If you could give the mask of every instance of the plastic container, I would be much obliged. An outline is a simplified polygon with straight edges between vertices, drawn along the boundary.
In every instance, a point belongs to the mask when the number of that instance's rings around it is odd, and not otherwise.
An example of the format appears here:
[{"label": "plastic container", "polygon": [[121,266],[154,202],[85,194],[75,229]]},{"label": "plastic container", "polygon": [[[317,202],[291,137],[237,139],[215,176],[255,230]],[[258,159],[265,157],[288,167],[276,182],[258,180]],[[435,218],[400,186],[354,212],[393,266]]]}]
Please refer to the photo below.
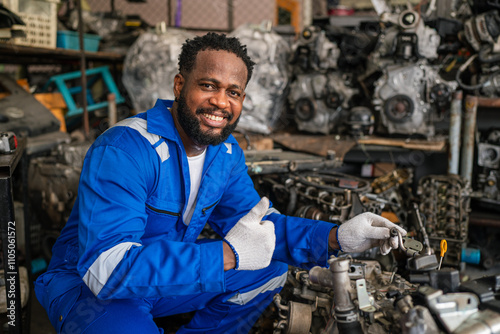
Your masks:
[{"label": "plastic container", "polygon": [[19,2],[17,9],[11,9],[25,22],[26,26],[17,26],[21,29],[24,30],[26,34],[26,38],[14,38],[12,40],[15,45],[20,45],[34,47],[41,47],[53,49],[56,48],[57,18],[57,6],[60,0],[46,0],[44,1],[25,1]]},{"label": "plastic container", "polygon": [[[67,49],[80,50],[79,36],[78,32],[72,31],[57,31],[57,47],[60,48]],[[92,34],[84,34],[84,50],[87,51],[94,52],[98,51],[99,45],[101,38],[100,36]]]},{"label": "plastic container", "polygon": [[473,264],[480,264],[481,254],[481,253],[479,249],[471,248],[462,248],[461,259],[461,261],[466,263]]}]

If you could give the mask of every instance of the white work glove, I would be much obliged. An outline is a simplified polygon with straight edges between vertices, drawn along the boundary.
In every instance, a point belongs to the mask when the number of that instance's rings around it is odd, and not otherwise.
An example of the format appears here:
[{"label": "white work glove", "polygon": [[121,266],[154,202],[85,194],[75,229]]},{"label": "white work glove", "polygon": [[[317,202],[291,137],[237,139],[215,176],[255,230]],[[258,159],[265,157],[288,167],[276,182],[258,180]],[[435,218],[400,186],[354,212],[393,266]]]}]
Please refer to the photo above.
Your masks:
[{"label": "white work glove", "polygon": [[347,252],[361,252],[374,247],[379,246],[382,254],[384,255],[388,254],[390,250],[398,248],[398,241],[397,237],[391,237],[390,232],[390,228],[396,228],[404,236],[407,232],[403,229],[387,219],[373,213],[367,212],[358,215],[340,225],[337,231],[337,240],[342,251]]},{"label": "white work glove", "polygon": [[275,238],[274,224],[270,221],[261,221],[269,208],[269,200],[264,196],[260,201],[250,212],[240,219],[236,225],[228,232],[224,240],[229,244],[235,253],[237,260],[236,270],[255,270],[267,267],[270,263],[275,247],[276,236]]}]

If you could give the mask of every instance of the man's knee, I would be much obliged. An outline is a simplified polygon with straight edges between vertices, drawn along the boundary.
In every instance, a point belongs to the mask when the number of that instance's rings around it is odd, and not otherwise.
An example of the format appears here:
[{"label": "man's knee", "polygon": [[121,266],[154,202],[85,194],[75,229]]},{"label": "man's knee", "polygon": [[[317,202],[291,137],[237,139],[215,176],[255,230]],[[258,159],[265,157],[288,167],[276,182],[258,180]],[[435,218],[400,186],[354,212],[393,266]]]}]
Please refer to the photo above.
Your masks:
[{"label": "man's knee", "polygon": [[129,333],[160,333],[158,327],[154,324],[150,310],[149,304],[140,299],[122,300],[101,300],[96,298],[88,288],[82,286],[82,292],[78,299],[67,315],[61,329],[61,333],[70,334],[77,334],[82,333],[89,334],[110,332]]}]

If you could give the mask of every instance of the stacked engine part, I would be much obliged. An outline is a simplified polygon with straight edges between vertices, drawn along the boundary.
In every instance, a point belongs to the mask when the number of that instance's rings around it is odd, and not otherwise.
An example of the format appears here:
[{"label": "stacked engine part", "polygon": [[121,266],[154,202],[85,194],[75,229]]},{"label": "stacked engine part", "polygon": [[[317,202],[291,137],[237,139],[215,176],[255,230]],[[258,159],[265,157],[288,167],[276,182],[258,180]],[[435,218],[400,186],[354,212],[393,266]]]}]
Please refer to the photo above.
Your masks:
[{"label": "stacked engine part", "polygon": [[337,62],[340,52],[338,46],[327,38],[325,31],[315,26],[311,26],[304,29],[299,39],[292,47],[292,56],[290,62],[293,67],[293,78],[288,96],[288,100],[292,110],[296,124],[299,130],[326,134],[339,129],[343,121],[344,112],[351,107],[351,98],[360,91],[352,85],[352,77],[347,74],[337,71]]},{"label": "stacked engine part", "polygon": [[474,198],[478,199],[490,205],[490,207],[495,208],[500,202],[499,184],[500,178],[499,168],[500,168],[500,130],[491,130],[484,141],[478,142],[478,152],[477,165],[481,168],[477,175],[476,186],[477,191],[473,194]]},{"label": "stacked engine part", "polygon": [[371,182],[372,194],[366,194],[365,196],[373,201],[385,203],[386,205],[384,209],[392,211],[396,216],[398,221],[403,222],[407,222],[407,201],[411,196],[411,192],[410,185],[413,181],[413,170],[406,168],[400,168],[392,171],[375,179]]},{"label": "stacked engine part", "polygon": [[[476,52],[468,61],[463,64],[457,73],[456,79],[462,88],[479,92],[479,94],[488,97],[496,97],[500,96],[500,73],[496,64],[500,61],[500,41],[497,40],[500,33],[500,15],[496,9],[490,10],[468,18],[464,24],[464,36],[471,48]],[[468,68],[468,66],[473,65],[476,60],[479,71],[472,69],[473,74],[469,84],[463,82],[462,75]]]},{"label": "stacked engine part", "polygon": [[[329,268],[313,267],[309,272],[296,270],[290,276],[294,285],[292,300],[286,304],[281,296],[275,296],[275,303],[279,310],[281,320],[276,325],[275,333],[332,333],[338,328],[339,333],[376,333],[399,332],[399,323],[393,320],[399,318],[398,313],[393,306],[396,297],[402,297],[416,290],[417,286],[410,283],[394,272],[383,270],[379,262],[371,260],[355,260],[349,257],[332,258],[329,261]],[[296,312],[300,308],[301,313]]]},{"label": "stacked engine part", "polygon": [[419,209],[424,219],[423,225],[429,237],[430,245],[437,254],[440,250],[440,241],[446,238],[448,245],[448,251],[444,263],[449,265],[456,266],[460,265],[462,249],[466,247],[468,232],[471,190],[470,183],[458,175],[450,174],[452,175],[430,175],[420,178],[417,191],[420,200]]},{"label": "stacked engine part", "polygon": [[122,81],[132,100],[134,108],[138,112],[142,112],[152,108],[158,98],[174,100],[173,85],[173,78],[178,72],[178,56],[180,52],[182,44],[187,39],[192,39],[195,35],[189,32],[182,30],[173,28],[169,28],[168,32],[164,31],[152,32],[146,32],[140,35],[127,52],[124,62]]},{"label": "stacked engine part", "polygon": [[372,103],[380,118],[380,123],[389,134],[404,134],[409,135],[418,134],[430,137],[435,135],[434,123],[440,116],[441,106],[448,104],[451,100],[451,94],[454,89],[454,85],[446,82],[440,78],[437,66],[428,65],[426,61],[419,61],[411,64],[392,64],[383,68],[384,75],[376,82]]},{"label": "stacked engine part", "polygon": [[266,134],[272,133],[279,124],[280,119],[285,109],[286,93],[289,83],[290,70],[288,63],[290,52],[290,46],[283,37],[272,31],[270,22],[265,22],[258,26],[248,24],[240,26],[229,35],[236,37],[246,46],[250,57],[256,64],[253,71],[252,78],[245,90],[246,94],[240,119],[237,129],[244,132],[249,131]]},{"label": "stacked engine part", "polygon": [[53,243],[64,226],[70,214],[77,195],[79,179],[83,164],[84,157],[91,143],[80,143],[62,144],[52,151],[50,156],[37,157],[31,160],[29,171],[29,195],[32,206],[36,214],[36,219],[40,224],[42,228],[39,237],[43,254],[48,261],[51,256],[51,250]]},{"label": "stacked engine part", "polygon": [[[328,134],[335,130],[339,132],[343,122],[345,122],[345,113],[350,107],[350,99],[359,91],[349,86],[349,79],[338,72],[331,72],[324,74],[316,72],[317,73],[301,74],[297,75],[291,85],[288,97],[293,109],[294,118],[299,130],[316,133]],[[370,123],[371,119],[366,120]]]},{"label": "stacked engine part", "polygon": [[434,123],[442,118],[443,110],[448,107],[451,100],[452,93],[457,87],[456,81],[448,82],[439,75],[440,66],[431,64],[438,58],[437,50],[440,44],[440,37],[436,30],[426,25],[420,14],[412,9],[407,9],[400,12],[383,12],[380,16],[381,21],[393,24],[383,31],[380,36],[378,45],[370,60],[369,67],[370,71],[380,70],[382,74],[374,84],[372,103],[379,121],[378,128],[379,132],[391,134],[412,135],[416,134],[428,137],[434,136],[435,132]]}]

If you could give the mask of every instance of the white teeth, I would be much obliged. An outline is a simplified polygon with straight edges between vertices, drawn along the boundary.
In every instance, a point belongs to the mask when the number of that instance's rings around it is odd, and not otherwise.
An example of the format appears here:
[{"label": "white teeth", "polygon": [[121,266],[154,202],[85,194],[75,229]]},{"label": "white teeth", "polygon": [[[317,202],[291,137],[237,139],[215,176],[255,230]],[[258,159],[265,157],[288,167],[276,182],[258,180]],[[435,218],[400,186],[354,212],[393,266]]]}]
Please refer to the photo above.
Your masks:
[{"label": "white teeth", "polygon": [[208,114],[204,114],[205,117],[211,120],[216,121],[222,121],[224,118],[220,116],[217,116]]}]

